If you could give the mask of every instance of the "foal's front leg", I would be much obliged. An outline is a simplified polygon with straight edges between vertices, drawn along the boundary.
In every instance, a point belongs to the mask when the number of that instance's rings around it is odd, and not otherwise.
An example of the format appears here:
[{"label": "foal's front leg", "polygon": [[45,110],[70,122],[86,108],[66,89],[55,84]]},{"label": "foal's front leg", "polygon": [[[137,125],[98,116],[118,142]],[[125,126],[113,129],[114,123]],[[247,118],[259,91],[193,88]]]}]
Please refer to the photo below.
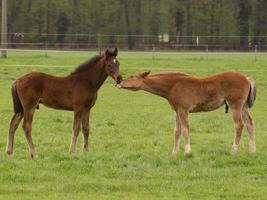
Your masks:
[{"label": "foal's front leg", "polygon": [[174,132],[174,144],[172,154],[174,155],[178,153],[179,149],[179,145],[181,132],[181,128],[180,119],[178,114],[176,111],[176,118]]},{"label": "foal's front leg", "polygon": [[89,149],[89,145],[88,141],[89,135],[89,121],[90,111],[89,111],[85,113],[82,120],[82,128],[84,140],[83,148],[84,152],[87,152]]},{"label": "foal's front leg", "polygon": [[77,138],[79,134],[81,124],[82,120],[83,112],[81,111],[74,111],[74,115],[73,128],[71,139],[71,143],[69,148],[69,152],[71,153],[75,153],[76,147]]}]

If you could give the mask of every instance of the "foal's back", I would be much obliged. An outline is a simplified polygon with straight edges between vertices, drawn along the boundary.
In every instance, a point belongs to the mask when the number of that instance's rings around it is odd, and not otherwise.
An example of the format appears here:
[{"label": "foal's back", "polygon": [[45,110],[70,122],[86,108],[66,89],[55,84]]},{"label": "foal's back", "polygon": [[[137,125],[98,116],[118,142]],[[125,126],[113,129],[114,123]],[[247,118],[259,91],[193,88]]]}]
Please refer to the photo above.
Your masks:
[{"label": "foal's back", "polygon": [[240,104],[246,100],[248,96],[250,88],[250,84],[246,76],[236,72],[223,72],[215,75],[202,78],[191,76],[178,76],[172,89],[170,95],[170,100],[174,105],[179,106],[186,108],[191,112],[210,111],[218,108],[223,105],[227,103],[232,104],[236,103]]},{"label": "foal's back", "polygon": [[45,73],[39,72],[32,72],[23,76],[16,80],[16,86],[18,94],[21,98],[22,104],[27,104],[24,102],[33,102],[33,104],[37,104],[41,103],[49,107],[60,109],[72,110],[71,102],[68,100],[71,100],[73,95],[73,82],[70,76],[60,77],[50,75]]},{"label": "foal's back", "polygon": [[195,94],[206,92],[214,92],[218,91],[221,93],[225,93],[226,96],[229,91],[236,90],[240,90],[246,89],[244,90],[249,90],[249,85],[250,85],[249,81],[247,77],[237,72],[234,72],[230,71],[228,72],[224,72],[216,74],[211,76],[205,77],[197,77],[189,75],[182,75],[184,76],[179,75],[179,74],[174,77],[176,77],[174,81],[174,86],[178,86],[180,91],[182,90],[185,92],[189,91],[191,93],[197,93]]},{"label": "foal's back", "polygon": [[250,83],[247,77],[237,72],[229,71],[228,72],[224,72],[216,74],[215,75],[200,79],[202,83],[204,90],[207,89],[205,90],[213,89],[214,92],[218,92],[223,95],[227,98],[231,98],[232,95],[237,95],[238,92],[241,96],[238,97],[246,96],[246,98],[249,92],[250,84]]}]

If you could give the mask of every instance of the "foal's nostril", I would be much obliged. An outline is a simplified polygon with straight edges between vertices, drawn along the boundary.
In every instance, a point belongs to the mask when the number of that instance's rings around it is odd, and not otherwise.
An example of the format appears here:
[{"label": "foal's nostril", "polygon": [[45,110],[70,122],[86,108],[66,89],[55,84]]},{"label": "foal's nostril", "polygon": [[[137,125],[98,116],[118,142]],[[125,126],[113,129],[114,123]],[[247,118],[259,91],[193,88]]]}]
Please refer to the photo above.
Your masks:
[{"label": "foal's nostril", "polygon": [[122,76],[118,76],[116,82],[118,84],[120,84],[122,80]]}]

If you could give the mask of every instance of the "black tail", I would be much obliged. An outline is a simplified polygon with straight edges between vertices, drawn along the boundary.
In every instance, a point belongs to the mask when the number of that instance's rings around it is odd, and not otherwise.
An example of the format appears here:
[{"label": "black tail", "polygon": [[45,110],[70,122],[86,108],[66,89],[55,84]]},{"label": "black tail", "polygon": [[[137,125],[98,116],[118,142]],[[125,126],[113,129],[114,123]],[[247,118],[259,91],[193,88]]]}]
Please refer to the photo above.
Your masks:
[{"label": "black tail", "polygon": [[23,108],[16,89],[16,84],[15,82],[12,86],[11,90],[12,94],[13,102],[14,113],[21,113],[23,112]]},{"label": "black tail", "polygon": [[228,112],[229,107],[227,103],[225,103],[225,113],[229,113]]},{"label": "black tail", "polygon": [[250,89],[249,94],[247,98],[247,102],[246,102],[249,108],[251,108],[253,105],[256,98],[256,88],[254,80],[253,80],[250,78],[248,78],[248,79],[250,83]]}]

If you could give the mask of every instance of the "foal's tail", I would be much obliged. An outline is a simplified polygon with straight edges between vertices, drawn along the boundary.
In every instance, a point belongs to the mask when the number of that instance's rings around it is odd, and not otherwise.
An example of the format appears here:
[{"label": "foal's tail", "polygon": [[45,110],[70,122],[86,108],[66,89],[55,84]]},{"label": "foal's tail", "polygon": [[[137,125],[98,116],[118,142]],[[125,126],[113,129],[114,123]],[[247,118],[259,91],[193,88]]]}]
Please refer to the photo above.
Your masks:
[{"label": "foal's tail", "polygon": [[12,86],[11,90],[12,94],[13,102],[14,113],[21,113],[23,112],[23,108],[17,92],[16,85],[16,81]]},{"label": "foal's tail", "polygon": [[249,95],[248,95],[246,103],[249,108],[251,108],[253,105],[256,98],[256,90],[255,81],[248,77],[249,78],[247,78],[250,83],[250,88]]}]

